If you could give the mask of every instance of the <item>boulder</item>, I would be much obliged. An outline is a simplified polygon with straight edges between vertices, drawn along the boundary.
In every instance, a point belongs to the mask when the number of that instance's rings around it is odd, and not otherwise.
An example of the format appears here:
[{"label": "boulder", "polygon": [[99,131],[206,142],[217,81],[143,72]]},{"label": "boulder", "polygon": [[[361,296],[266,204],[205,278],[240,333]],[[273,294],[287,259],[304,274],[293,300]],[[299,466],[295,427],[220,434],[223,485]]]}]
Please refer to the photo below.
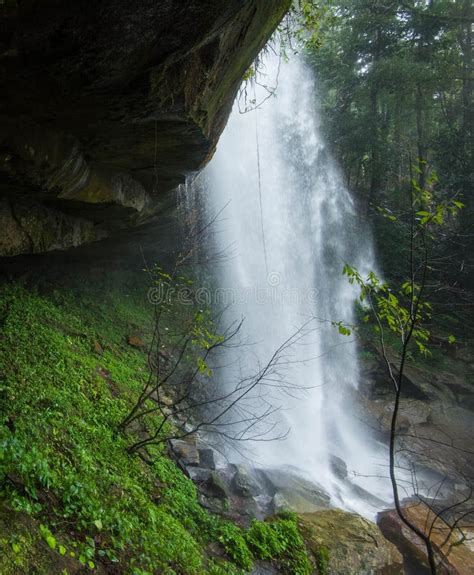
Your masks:
[{"label": "boulder", "polygon": [[[272,500],[273,508],[274,513],[277,514],[286,511],[291,511],[298,510],[298,505],[295,505],[295,501],[291,502],[294,504],[290,504],[283,494],[278,491],[274,496]],[[303,503],[302,507],[304,508],[306,507],[307,501],[303,499]]]},{"label": "boulder", "polygon": [[215,471],[211,471],[210,477],[206,484],[206,491],[212,496],[220,499],[227,500],[229,495],[229,486],[225,479],[222,475]]},{"label": "boulder", "polygon": [[401,554],[393,544],[386,540],[377,525],[356,514],[347,512],[337,509],[332,509],[312,513],[298,514],[298,526],[310,550],[314,556],[317,564],[321,561],[327,562],[327,572],[331,575],[400,575],[404,574]]},{"label": "boulder", "polygon": [[[199,489],[198,497],[201,504],[213,513],[228,515],[231,510],[229,495],[229,486],[224,475],[219,472],[207,469],[202,469],[198,474],[202,473],[202,477],[206,477],[205,481],[201,482],[196,479],[194,479]],[[188,472],[192,473],[192,468],[189,468]]]},{"label": "boulder", "polygon": [[201,467],[208,469],[215,470],[216,466],[214,450],[210,448],[199,448],[199,453],[200,463]]},{"label": "boulder", "polygon": [[192,481],[199,485],[203,484],[210,480],[212,471],[209,469],[198,467],[189,466],[186,470],[189,477]]},{"label": "boulder", "polygon": [[199,466],[200,461],[199,457],[199,453],[197,448],[195,444],[192,440],[187,440],[173,439],[169,442],[172,453],[179,459],[183,466],[187,467],[192,466]]},{"label": "boulder", "polygon": [[275,512],[286,510],[291,510],[301,512],[309,512],[330,508],[330,497],[321,486],[303,477],[295,470],[286,468],[260,469],[258,474],[264,481],[265,490],[269,493],[273,495],[273,506]]},{"label": "boulder", "polygon": [[[474,551],[469,544],[474,535],[474,529],[470,526],[459,525],[459,528],[451,532],[449,525],[439,518],[422,502],[405,504],[403,511],[411,522],[426,534],[432,525],[431,540],[439,563],[438,570],[439,575],[471,575],[474,571]],[[396,511],[392,509],[380,513],[377,518],[378,525],[387,539],[394,543],[404,556],[407,572],[419,574],[429,573],[426,547],[419,537],[402,522]]]},{"label": "boulder", "polygon": [[130,346],[138,349],[142,349],[146,347],[146,344],[143,339],[141,335],[137,333],[132,333],[127,336],[127,342]]},{"label": "boulder", "polygon": [[232,483],[233,489],[237,495],[244,497],[255,497],[262,493],[262,487],[256,476],[255,472],[248,466],[239,464],[235,466],[235,472]]},{"label": "boulder", "polygon": [[258,561],[254,563],[254,564],[250,575],[278,575],[279,572],[274,566],[267,562],[262,561]]},{"label": "boulder", "polygon": [[347,466],[344,460],[339,457],[334,455],[330,455],[330,466],[331,470],[338,479],[342,480],[346,480],[348,477],[348,473]]},{"label": "boulder", "polygon": [[272,501],[273,496],[263,490],[254,469],[243,464],[230,464],[217,470],[204,468],[202,458],[199,467],[187,467],[186,472],[199,488],[199,496],[202,504],[209,509],[216,513],[222,514],[243,526],[248,526],[252,518],[265,518],[273,512]]}]

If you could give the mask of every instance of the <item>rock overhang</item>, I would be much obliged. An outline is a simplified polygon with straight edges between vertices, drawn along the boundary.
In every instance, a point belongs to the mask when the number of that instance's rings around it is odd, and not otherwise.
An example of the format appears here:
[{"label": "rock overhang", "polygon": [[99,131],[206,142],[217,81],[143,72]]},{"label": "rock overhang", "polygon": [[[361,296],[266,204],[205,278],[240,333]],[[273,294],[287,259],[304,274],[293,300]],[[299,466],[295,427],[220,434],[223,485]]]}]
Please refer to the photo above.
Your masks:
[{"label": "rock overhang", "polygon": [[289,7],[289,0],[215,0],[159,2],[144,0],[132,3],[121,0],[61,2],[50,0],[31,2],[8,0],[0,6],[0,215],[0,257],[65,249],[112,236],[117,232],[145,225],[157,217],[163,205],[163,195],[174,189],[190,173],[200,169],[212,155],[229,114],[243,75]]}]

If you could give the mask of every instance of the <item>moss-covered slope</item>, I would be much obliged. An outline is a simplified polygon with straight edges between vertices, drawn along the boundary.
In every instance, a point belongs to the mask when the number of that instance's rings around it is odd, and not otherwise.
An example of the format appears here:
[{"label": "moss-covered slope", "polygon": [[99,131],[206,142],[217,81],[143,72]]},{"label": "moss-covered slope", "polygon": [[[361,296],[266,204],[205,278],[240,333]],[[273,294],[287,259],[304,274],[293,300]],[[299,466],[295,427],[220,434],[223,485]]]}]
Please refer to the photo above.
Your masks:
[{"label": "moss-covered slope", "polygon": [[272,523],[254,523],[248,532],[205,511],[198,503],[196,489],[160,448],[149,452],[151,463],[126,453],[131,437],[117,431],[117,426],[146,377],[146,355],[142,348],[130,345],[141,339],[146,343],[152,306],[146,302],[146,286],[136,279],[127,284],[123,275],[110,274],[92,288],[49,288],[45,294],[14,283],[0,287],[0,315],[2,326],[0,342],[1,395],[0,414],[0,571],[3,575],[30,573],[77,573],[90,572],[147,574],[152,573],[184,574],[248,572],[254,559],[270,560],[285,573],[306,574],[311,570],[294,517],[286,516]]}]

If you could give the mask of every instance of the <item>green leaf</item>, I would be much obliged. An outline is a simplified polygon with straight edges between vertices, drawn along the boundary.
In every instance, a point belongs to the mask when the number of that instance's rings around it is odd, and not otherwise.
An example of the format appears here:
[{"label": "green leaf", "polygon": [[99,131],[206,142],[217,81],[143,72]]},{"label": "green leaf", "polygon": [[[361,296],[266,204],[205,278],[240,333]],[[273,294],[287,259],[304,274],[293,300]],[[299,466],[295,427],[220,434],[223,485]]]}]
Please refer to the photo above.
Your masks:
[{"label": "green leaf", "polygon": [[448,339],[448,343],[451,345],[455,343],[457,342],[455,341],[457,341],[455,336],[453,335],[449,335],[447,339]]},{"label": "green leaf", "polygon": [[54,550],[56,548],[57,544],[56,538],[53,535],[49,528],[44,525],[45,524],[40,524],[39,529],[41,535],[46,542],[50,548]]},{"label": "green leaf", "polygon": [[341,335],[347,336],[351,335],[351,330],[341,324],[338,325],[338,330]]},{"label": "green leaf", "polygon": [[102,521],[99,519],[98,519],[94,521],[94,524],[98,530],[102,530],[103,526]]},{"label": "green leaf", "polygon": [[21,547],[18,543],[14,543],[13,542],[12,547],[13,552],[17,554],[20,553],[21,549]]},{"label": "green leaf", "polygon": [[49,536],[46,536],[45,540],[49,547],[54,550],[56,548],[57,544],[56,538],[52,535],[47,535]]},{"label": "green leaf", "polygon": [[63,557],[66,553],[66,549],[63,545],[59,545],[58,551]]}]

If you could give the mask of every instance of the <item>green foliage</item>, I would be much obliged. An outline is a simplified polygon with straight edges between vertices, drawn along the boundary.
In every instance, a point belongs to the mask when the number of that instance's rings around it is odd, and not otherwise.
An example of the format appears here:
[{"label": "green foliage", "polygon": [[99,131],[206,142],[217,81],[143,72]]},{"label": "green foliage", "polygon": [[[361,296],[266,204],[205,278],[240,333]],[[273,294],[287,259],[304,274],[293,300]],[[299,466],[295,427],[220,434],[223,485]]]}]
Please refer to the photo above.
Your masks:
[{"label": "green foliage", "polygon": [[333,327],[337,327],[338,331],[341,335],[348,336],[352,333],[351,329],[347,326],[341,321],[333,321],[332,323]]},{"label": "green foliage", "polygon": [[318,570],[319,575],[329,575],[329,567],[330,553],[328,547],[322,546],[317,550],[316,554],[316,563]]},{"label": "green foliage", "polygon": [[[409,257],[411,275],[396,288],[380,280],[373,271],[364,278],[357,269],[347,264],[344,265],[343,273],[351,284],[357,285],[360,289],[359,299],[361,304],[367,306],[368,313],[364,315],[364,322],[368,321],[372,313],[376,321],[375,330],[383,335],[384,326],[398,338],[402,346],[412,341],[422,355],[429,356],[430,352],[426,345],[430,338],[430,332],[425,324],[431,319],[432,307],[426,299],[425,289],[427,273],[429,269],[427,242],[434,237],[433,229],[443,226],[447,214],[454,215],[465,206],[456,200],[449,200],[438,203],[434,201],[431,192],[421,189],[415,180],[412,184],[412,223],[409,233],[411,240],[411,249]],[[336,324],[343,335],[347,335],[347,329],[340,322]],[[457,340],[450,334],[446,340],[451,344]]]},{"label": "green foliage", "polygon": [[[0,313],[4,336],[0,339],[0,367],[3,377],[0,388],[0,512],[5,505],[16,515],[26,514],[41,521],[38,527],[27,529],[32,535],[15,534],[0,545],[8,554],[0,568],[8,575],[16,564],[26,573],[33,564],[40,574],[47,561],[34,541],[39,541],[59,560],[74,560],[93,572],[101,562],[116,565],[121,572],[145,575],[155,572],[196,574],[233,575],[250,570],[253,560],[263,555],[285,567],[286,572],[304,573],[304,547],[298,534],[295,519],[283,518],[271,524],[254,522],[248,534],[235,525],[210,514],[198,503],[196,487],[157,446],[149,448],[153,463],[149,465],[127,454],[128,439],[116,429],[145,381],[146,354],[126,344],[130,328],[139,328],[146,339],[152,334],[147,325],[151,306],[145,303],[143,287],[140,296],[131,290],[121,294],[112,288],[101,295],[100,290],[76,292],[64,290],[44,296],[16,285],[0,287]],[[218,543],[228,559],[209,561],[204,550],[210,542]],[[204,319],[193,336],[212,344],[215,340]],[[270,530],[273,541],[265,555],[257,543],[263,530]],[[182,320],[169,317],[169,327]]]},{"label": "green foliage", "polygon": [[299,46],[305,46],[309,48],[316,49],[320,46],[320,26],[325,9],[322,3],[316,0],[297,0],[293,4],[284,21],[279,28],[279,36],[281,49],[284,55],[290,47],[290,49],[295,49],[293,42],[296,46],[296,50]]},{"label": "green foliage", "polygon": [[218,539],[223,546],[225,551],[235,564],[247,571],[251,569],[253,557],[248,547],[244,536],[241,530],[235,525],[231,523],[223,524],[218,531]]},{"label": "green foliage", "polygon": [[[420,295],[420,286],[413,282],[404,282],[399,290],[395,291],[386,283],[382,282],[372,271],[365,278],[354,268],[346,264],[343,269],[343,274],[347,276],[350,283],[358,285],[360,289],[359,301],[369,306],[368,310],[374,313],[379,320],[374,329],[378,332],[383,324],[403,342],[409,333],[419,352],[425,355],[430,353],[426,345],[430,335],[429,330],[423,326],[422,322],[427,321],[430,317],[431,305],[427,302],[418,299]],[[419,301],[416,306],[411,305],[413,301]]]},{"label": "green foliage", "polygon": [[[59,541],[56,532],[66,525],[78,533],[77,545],[71,552],[89,568],[99,560],[128,564],[136,573],[160,569],[167,573],[200,573],[204,566],[203,546],[207,540],[219,540],[219,522],[198,505],[195,486],[157,448],[153,453],[155,461],[153,468],[126,454],[127,438],[116,432],[117,425],[126,413],[130,399],[142,388],[146,355],[125,345],[132,304],[125,301],[113,306],[112,312],[103,314],[108,302],[102,302],[100,315],[97,300],[91,310],[86,293],[84,310],[73,294],[55,294],[50,300],[16,286],[4,286],[1,290],[0,307],[3,321],[3,336],[0,342],[0,367],[2,372],[0,426],[0,497],[14,509],[42,518],[41,536],[49,547],[60,555],[70,552],[70,545]],[[104,351],[98,355],[94,345],[99,338]],[[136,306],[133,318],[143,317],[140,306]]]},{"label": "green foliage", "polygon": [[277,533],[270,524],[254,520],[251,525],[246,535],[247,541],[255,556],[256,556],[263,560],[267,560],[280,554],[284,550],[284,546],[282,546]]},{"label": "green foliage", "polygon": [[307,575],[312,572],[311,565],[307,555],[305,544],[298,530],[296,514],[288,513],[282,513],[277,518],[267,522],[262,522],[254,520],[245,536],[246,541],[254,556],[259,559],[274,561],[282,572],[297,575]]},{"label": "green foliage", "polygon": [[[1,496],[15,510],[48,518],[48,524],[40,527],[42,537],[51,549],[62,555],[66,546],[58,543],[56,532],[63,525],[72,525],[79,535],[75,554],[82,563],[90,568],[100,558],[127,564],[136,569],[150,570],[160,568],[169,573],[185,569],[190,573],[199,573],[203,563],[201,536],[197,529],[193,536],[179,520],[169,495],[165,504],[155,504],[159,474],[126,453],[127,439],[114,431],[127,409],[127,394],[141,388],[145,359],[144,355],[123,345],[129,323],[112,311],[113,326],[101,325],[96,316],[92,328],[78,318],[72,310],[76,310],[72,295],[61,294],[60,304],[15,286],[2,288],[1,299],[4,335],[0,343],[1,367],[4,377],[1,388],[0,462]],[[100,334],[106,333],[112,338],[105,343],[102,355],[95,354],[96,329],[101,327]],[[196,499],[192,486],[186,490],[183,482],[174,489],[178,496]],[[91,317],[87,308],[82,311],[85,318]],[[121,389],[124,396],[115,397]]]}]

